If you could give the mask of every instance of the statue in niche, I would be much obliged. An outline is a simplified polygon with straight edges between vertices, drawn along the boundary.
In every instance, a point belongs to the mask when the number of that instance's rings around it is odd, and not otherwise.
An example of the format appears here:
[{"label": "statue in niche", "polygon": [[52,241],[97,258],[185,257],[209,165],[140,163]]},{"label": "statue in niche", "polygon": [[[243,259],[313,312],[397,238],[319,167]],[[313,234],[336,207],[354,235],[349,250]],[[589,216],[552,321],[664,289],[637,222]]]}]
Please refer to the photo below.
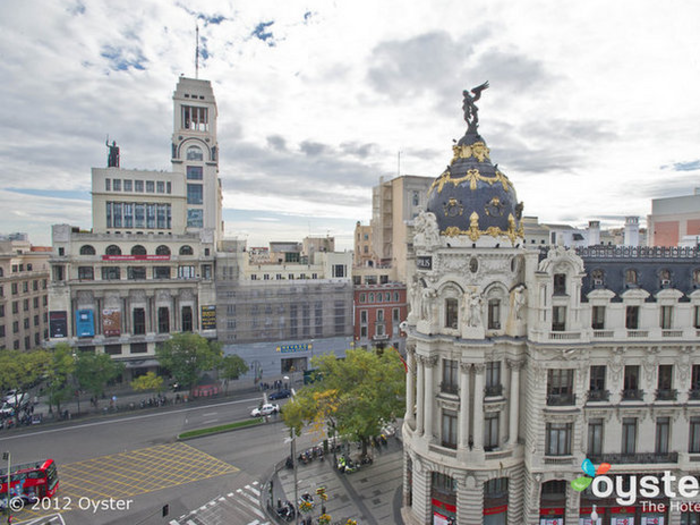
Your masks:
[{"label": "statue in niche", "polygon": [[483,301],[481,295],[477,292],[465,292],[462,301],[462,311],[467,327],[477,327],[481,325],[481,313]]},{"label": "statue in niche", "polygon": [[523,317],[523,309],[526,303],[526,298],[523,285],[518,285],[513,292],[513,306],[515,314],[516,319],[521,320]]},{"label": "statue in niche", "polygon": [[414,275],[411,283],[408,290],[409,310],[409,317],[412,319],[419,314],[419,304],[421,291],[420,278],[416,275]]},{"label": "statue in niche", "polygon": [[422,293],[421,302],[421,320],[431,320],[431,316],[433,316],[435,308],[436,291],[431,288],[425,288]]},{"label": "statue in niche", "polygon": [[468,132],[476,132],[478,125],[478,108],[474,103],[480,99],[482,91],[489,87],[488,80],[486,82],[472,89],[471,92],[474,96],[473,97],[467,89],[463,91],[464,100],[463,104],[464,118],[468,125]]}]

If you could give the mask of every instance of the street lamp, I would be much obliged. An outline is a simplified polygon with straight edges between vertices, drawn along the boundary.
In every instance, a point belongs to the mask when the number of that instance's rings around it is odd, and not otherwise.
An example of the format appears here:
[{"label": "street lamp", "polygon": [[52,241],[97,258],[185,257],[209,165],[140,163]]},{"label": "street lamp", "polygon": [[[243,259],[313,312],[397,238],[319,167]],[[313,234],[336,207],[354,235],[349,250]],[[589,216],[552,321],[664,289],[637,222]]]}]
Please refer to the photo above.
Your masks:
[{"label": "street lamp", "polygon": [[[294,428],[290,427],[291,441],[291,456],[293,468],[294,496],[293,506],[295,513],[295,521],[296,525],[299,525],[298,496],[297,464],[298,464],[296,457],[296,433]],[[295,391],[290,382],[291,389],[291,399],[294,400],[295,395]],[[285,375],[284,380],[289,382],[291,377]]]},{"label": "street lamp", "polygon": [[592,506],[591,519],[591,524],[593,525],[597,525],[598,520],[599,516],[596,509],[596,505],[594,505]]},{"label": "street lamp", "polygon": [[80,395],[79,384],[77,380],[77,368],[78,356],[76,351],[74,349],[72,356],[74,360],[76,367],[76,369],[74,373],[74,383],[76,386],[77,408],[78,408],[78,417],[80,414]]}]

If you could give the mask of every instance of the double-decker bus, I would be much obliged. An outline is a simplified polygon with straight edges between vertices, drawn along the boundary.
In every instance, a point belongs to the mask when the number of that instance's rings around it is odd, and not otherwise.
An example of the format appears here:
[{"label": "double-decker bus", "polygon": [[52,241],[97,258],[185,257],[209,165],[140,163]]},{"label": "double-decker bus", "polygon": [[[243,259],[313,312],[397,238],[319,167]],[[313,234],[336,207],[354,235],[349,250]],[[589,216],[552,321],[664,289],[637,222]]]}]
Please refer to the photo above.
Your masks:
[{"label": "double-decker bus", "polygon": [[[28,501],[45,498],[51,498],[56,494],[59,484],[59,480],[56,463],[51,459],[41,461],[16,465],[11,465],[11,470],[9,478],[10,484],[10,497],[20,497]],[[0,500],[6,500],[8,491],[8,470],[0,468]]]}]

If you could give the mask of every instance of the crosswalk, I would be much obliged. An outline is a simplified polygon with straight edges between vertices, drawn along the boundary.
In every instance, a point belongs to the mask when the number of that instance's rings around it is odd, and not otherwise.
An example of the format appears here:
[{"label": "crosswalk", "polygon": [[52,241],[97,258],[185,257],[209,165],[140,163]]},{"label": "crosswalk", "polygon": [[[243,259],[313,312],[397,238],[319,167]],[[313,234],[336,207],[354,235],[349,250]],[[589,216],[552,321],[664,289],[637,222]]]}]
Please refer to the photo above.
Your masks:
[{"label": "crosswalk", "polygon": [[176,520],[171,520],[168,525],[215,525],[233,523],[238,523],[242,525],[270,525],[260,505],[260,485],[257,480],[252,483],[227,494],[216,498]]}]

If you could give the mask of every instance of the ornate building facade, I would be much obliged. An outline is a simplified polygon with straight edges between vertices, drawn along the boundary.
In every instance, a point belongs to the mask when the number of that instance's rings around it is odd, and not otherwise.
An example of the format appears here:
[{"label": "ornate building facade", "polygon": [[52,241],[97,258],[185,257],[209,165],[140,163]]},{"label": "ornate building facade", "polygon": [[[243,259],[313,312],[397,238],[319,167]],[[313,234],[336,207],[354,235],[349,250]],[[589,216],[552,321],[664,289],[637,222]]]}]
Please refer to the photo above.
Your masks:
[{"label": "ornate building facade", "polygon": [[[621,477],[626,488],[634,475],[700,475],[700,443],[700,254],[695,250],[669,250],[606,246],[579,248],[523,246],[522,206],[509,179],[491,162],[489,148],[478,133],[475,103],[483,88],[465,94],[466,135],[453,147],[454,156],[448,168],[435,180],[428,194],[427,211],[416,219],[414,229],[415,265],[409,287],[407,409],[403,426],[404,446],[403,518],[406,524],[573,525],[697,524],[697,516],[673,507],[669,498],[657,497],[621,504],[614,496],[601,500],[589,490],[577,491],[570,483],[581,476],[583,460],[613,465],[608,475]],[[595,506],[598,522],[590,521]]]}]

